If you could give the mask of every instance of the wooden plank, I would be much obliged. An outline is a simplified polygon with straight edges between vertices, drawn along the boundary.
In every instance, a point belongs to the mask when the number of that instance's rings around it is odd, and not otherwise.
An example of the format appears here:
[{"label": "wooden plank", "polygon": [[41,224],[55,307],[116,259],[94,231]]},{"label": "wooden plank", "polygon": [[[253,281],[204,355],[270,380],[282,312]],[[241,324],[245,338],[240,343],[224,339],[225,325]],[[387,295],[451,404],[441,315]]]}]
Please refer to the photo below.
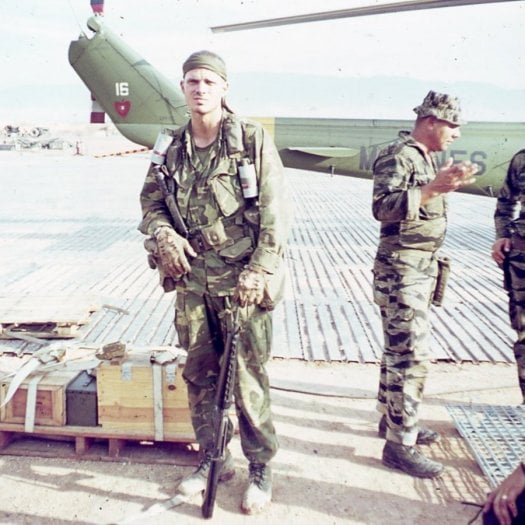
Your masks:
[{"label": "wooden plank", "polygon": [[75,452],[79,455],[85,455],[92,445],[94,441],[94,439],[90,437],[82,436],[75,436]]},{"label": "wooden plank", "polygon": [[108,441],[108,453],[110,457],[115,458],[119,458],[126,445],[126,440],[119,438],[110,438]]},{"label": "wooden plank", "polygon": [[17,339],[17,334],[45,340],[58,338],[63,339],[68,339],[76,337],[80,332],[80,325],[74,324],[60,324],[48,322],[42,323],[20,323],[12,324],[0,323],[0,339]]},{"label": "wooden plank", "polygon": [[10,296],[0,297],[0,324],[7,324],[55,323],[60,325],[73,324],[80,325],[88,323],[91,313],[101,308],[92,298],[75,296],[66,297],[60,296],[41,296],[37,295],[21,296]]},{"label": "wooden plank", "polygon": [[[140,429],[131,429],[125,432],[121,430],[117,429],[97,427],[89,427],[68,425],[64,426],[50,426],[40,425],[36,433],[40,436],[59,437],[70,437],[75,438],[79,436],[100,439],[120,438],[129,440],[144,441],[151,441],[151,434]],[[193,431],[185,434],[182,432],[176,435],[166,435],[162,441],[176,443],[195,443],[195,436]],[[23,424],[15,423],[0,423],[0,432],[9,432],[19,434],[25,434]]]},{"label": "wooden plank", "polygon": [[89,322],[91,314],[101,307],[91,296],[73,296],[65,297],[48,295],[44,296],[36,295],[14,295],[0,297],[0,339],[16,339],[16,333],[42,339],[59,338],[72,338],[78,335],[81,327]]}]

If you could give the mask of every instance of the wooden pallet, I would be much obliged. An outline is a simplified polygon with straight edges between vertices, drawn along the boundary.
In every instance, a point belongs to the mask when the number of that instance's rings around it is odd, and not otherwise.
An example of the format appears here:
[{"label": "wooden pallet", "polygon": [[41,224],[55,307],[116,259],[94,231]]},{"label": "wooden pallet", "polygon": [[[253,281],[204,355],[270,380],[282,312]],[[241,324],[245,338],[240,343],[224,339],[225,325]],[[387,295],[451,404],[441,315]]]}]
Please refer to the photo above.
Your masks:
[{"label": "wooden pallet", "polygon": [[15,339],[17,334],[43,339],[56,338],[73,338],[77,336],[81,327],[89,322],[91,314],[101,308],[92,298],[83,296],[77,297],[43,296],[12,296],[8,297],[0,297],[0,339]]},{"label": "wooden pallet", "polygon": [[151,441],[149,437],[137,433],[125,435],[121,433],[105,431],[99,427],[80,427],[76,426],[50,427],[39,426],[36,433],[24,433],[24,425],[10,424],[0,424],[0,455],[47,457],[105,461],[131,461],[141,463],[157,463],[183,465],[194,465],[197,461],[197,446],[193,444],[194,438],[193,433],[186,436],[180,435],[176,438],[168,438],[162,442]]}]

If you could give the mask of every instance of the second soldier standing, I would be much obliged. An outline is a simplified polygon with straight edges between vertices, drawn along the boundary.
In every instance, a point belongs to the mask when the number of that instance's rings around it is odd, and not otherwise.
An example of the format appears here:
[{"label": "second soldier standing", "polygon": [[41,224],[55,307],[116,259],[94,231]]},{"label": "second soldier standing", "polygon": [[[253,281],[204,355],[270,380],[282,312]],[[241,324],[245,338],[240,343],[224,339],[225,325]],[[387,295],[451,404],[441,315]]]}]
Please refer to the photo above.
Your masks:
[{"label": "second soldier standing", "polygon": [[[187,385],[193,428],[202,453],[201,462],[195,471],[180,482],[179,491],[188,496],[205,490],[214,439],[214,412],[217,383],[231,311],[239,307],[241,331],[237,344],[238,362],[234,393],[242,450],[249,463],[249,481],[241,503],[242,511],[249,514],[260,512],[272,499],[272,477],[269,463],[277,452],[278,443],[271,415],[269,383],[265,365],[270,356],[272,340],[271,308],[280,297],[284,271],[283,260],[290,221],[283,167],[274,144],[261,125],[240,118],[230,111],[224,100],[228,88],[225,64],[220,57],[208,50],[193,53],[184,63],[181,85],[190,113],[190,123],[173,132],[165,163],[166,181],[188,233],[187,239],[178,232],[153,168],[149,170],[141,195],[143,218],[140,229],[145,235],[153,236],[162,277],[176,287],[175,322],[179,341],[188,353],[183,375]],[[257,197],[247,196],[239,177],[239,167],[251,165]],[[234,472],[233,458],[228,450],[218,479],[227,480]],[[228,441],[232,438],[233,427],[230,421]]]},{"label": "second soldier standing", "polygon": [[373,214],[380,223],[380,239],[374,265],[374,299],[380,310],[383,325],[384,347],[381,364],[378,398],[378,409],[382,415],[379,425],[379,435],[386,439],[381,460],[385,465],[418,477],[434,477],[441,473],[443,465],[422,455],[415,444],[429,444],[440,439],[437,432],[419,425],[418,411],[422,398],[429,365],[429,310],[438,273],[438,260],[437,253],[445,238],[447,219],[446,194],[473,182],[478,166],[469,162],[454,163],[450,158],[443,167],[438,168],[434,152],[446,150],[451,143],[460,136],[461,119],[459,101],[451,96],[430,91],[421,105],[415,108],[417,118],[412,132],[400,132],[400,138],[382,151],[374,163]]}]

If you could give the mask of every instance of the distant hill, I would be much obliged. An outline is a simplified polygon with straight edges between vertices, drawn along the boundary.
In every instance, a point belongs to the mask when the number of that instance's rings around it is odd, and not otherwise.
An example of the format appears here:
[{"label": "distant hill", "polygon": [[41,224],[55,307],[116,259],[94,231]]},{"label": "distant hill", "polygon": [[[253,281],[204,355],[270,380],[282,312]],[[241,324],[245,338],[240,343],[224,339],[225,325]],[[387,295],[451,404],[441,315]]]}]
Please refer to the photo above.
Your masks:
[{"label": "distant hill", "polygon": [[[413,119],[412,108],[419,104],[429,89],[451,93],[460,97],[468,120],[484,120],[525,122],[525,90],[511,90],[488,84],[463,82],[453,83],[426,82],[402,77],[353,78],[306,75],[246,73],[240,74],[231,73],[229,101],[232,107],[241,114],[253,116],[371,118]],[[35,125],[57,122],[88,122],[91,106],[89,93],[80,80],[74,85],[40,86],[28,85],[15,88],[0,88],[0,125],[28,122]]]}]

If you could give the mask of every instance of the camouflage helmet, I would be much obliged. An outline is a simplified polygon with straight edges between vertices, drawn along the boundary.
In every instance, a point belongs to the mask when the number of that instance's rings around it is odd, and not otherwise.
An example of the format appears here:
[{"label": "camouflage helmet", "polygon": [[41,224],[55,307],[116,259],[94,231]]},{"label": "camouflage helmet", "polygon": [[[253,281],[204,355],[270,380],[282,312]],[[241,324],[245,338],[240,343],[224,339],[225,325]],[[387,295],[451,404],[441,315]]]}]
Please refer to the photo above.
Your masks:
[{"label": "camouflage helmet", "polygon": [[434,91],[429,91],[421,104],[413,109],[418,116],[418,118],[433,116],[441,120],[443,120],[453,125],[458,126],[466,123],[461,117],[461,111],[459,99],[446,94],[438,93]]}]

